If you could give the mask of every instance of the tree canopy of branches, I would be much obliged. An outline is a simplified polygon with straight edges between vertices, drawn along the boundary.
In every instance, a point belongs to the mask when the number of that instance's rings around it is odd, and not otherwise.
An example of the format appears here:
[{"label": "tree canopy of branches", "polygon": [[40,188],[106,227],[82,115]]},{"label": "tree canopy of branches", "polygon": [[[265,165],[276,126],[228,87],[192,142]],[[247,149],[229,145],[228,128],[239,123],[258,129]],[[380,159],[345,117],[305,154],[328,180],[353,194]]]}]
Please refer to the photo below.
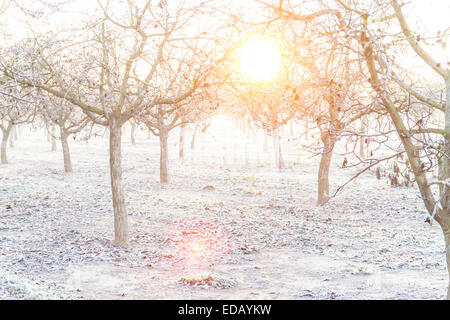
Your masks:
[{"label": "tree canopy of branches", "polygon": [[[209,26],[209,20],[214,14],[214,8],[206,2],[187,3],[161,2],[157,5],[150,1],[138,2],[130,1],[113,3],[98,1],[102,14],[93,21],[88,21],[85,28],[62,35],[40,35],[19,44],[10,50],[16,59],[14,63],[1,62],[4,75],[24,85],[39,89],[79,107],[94,123],[107,126],[110,134],[110,172],[115,224],[115,245],[127,245],[129,235],[122,177],[121,128],[123,124],[136,115],[155,106],[176,105],[193,94],[200,87],[210,73],[212,62],[216,58],[213,47],[205,45],[208,33],[214,31]],[[182,61],[186,57],[191,57],[188,63]],[[172,72],[178,68],[178,72]]]}]

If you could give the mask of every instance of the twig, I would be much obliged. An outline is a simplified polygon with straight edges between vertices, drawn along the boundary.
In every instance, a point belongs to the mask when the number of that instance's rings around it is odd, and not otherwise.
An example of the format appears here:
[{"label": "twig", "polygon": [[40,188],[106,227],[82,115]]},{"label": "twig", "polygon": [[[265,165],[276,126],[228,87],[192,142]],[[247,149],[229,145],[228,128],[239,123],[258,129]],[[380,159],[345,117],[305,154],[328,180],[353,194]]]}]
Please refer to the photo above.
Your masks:
[{"label": "twig", "polygon": [[405,152],[403,151],[401,152],[400,152],[391,156],[378,160],[362,170],[362,171],[359,172],[351,178],[345,183],[339,187],[337,189],[334,194],[330,197],[330,199],[335,197],[347,184],[354,180],[358,177],[363,173],[368,170],[372,167],[380,163],[381,162],[391,159],[398,156],[403,153]]}]

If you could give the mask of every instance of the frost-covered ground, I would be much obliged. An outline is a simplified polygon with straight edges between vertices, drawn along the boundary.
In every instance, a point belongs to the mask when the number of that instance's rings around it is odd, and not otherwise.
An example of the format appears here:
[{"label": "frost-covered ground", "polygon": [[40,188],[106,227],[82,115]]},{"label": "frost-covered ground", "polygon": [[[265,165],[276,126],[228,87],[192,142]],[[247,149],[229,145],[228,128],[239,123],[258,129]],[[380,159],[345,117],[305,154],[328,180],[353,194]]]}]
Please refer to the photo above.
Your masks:
[{"label": "frost-covered ground", "polygon": [[[271,168],[271,153],[262,152],[262,138],[248,138],[249,146],[245,149],[243,136],[229,136],[226,147],[219,134],[200,137],[193,152],[189,147],[190,134],[186,144],[187,159],[182,164],[177,158],[177,137],[175,131],[171,140],[170,183],[164,186],[158,182],[158,142],[154,136],[148,141],[144,132],[139,132],[136,147],[129,143],[129,128],[124,136],[124,175],[132,245],[128,248],[113,247],[113,217],[109,184],[107,138],[96,137],[88,143],[71,141],[71,147],[74,173],[64,175],[60,147],[53,153],[44,133],[26,128],[21,134],[15,148],[9,150],[10,165],[0,165],[0,299],[304,299],[443,299],[448,280],[445,265],[443,238],[439,226],[426,224],[424,208],[415,188],[392,188],[371,173],[364,174],[324,207],[315,207],[317,158],[308,159],[307,153],[285,146],[284,157],[291,167],[281,171]],[[354,174],[357,170],[337,168],[343,158],[336,157],[331,170],[331,186],[333,190]],[[215,280],[211,286],[189,286],[198,278],[211,276]],[[300,155],[300,165],[291,166],[296,157]],[[256,156],[255,147],[261,150]]]}]

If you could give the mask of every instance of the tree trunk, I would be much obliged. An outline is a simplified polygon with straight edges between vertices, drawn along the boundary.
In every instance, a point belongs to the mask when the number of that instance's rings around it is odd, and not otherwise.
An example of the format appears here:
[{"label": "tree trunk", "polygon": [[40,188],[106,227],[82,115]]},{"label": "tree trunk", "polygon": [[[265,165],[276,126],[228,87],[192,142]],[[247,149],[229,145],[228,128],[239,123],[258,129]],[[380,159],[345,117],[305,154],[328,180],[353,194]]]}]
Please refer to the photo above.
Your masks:
[{"label": "tree trunk", "polygon": [[7,155],[6,150],[8,140],[11,130],[12,126],[9,122],[6,128],[2,128],[2,133],[3,133],[2,137],[1,148],[1,162],[2,164],[6,164],[8,163],[7,159]]},{"label": "tree trunk", "polygon": [[182,159],[184,158],[184,152],[185,130],[186,132],[185,124],[182,124],[180,127],[179,145],[179,158]]},{"label": "tree trunk", "polygon": [[[444,209],[433,212],[437,204],[427,179],[420,156],[419,150],[412,141],[411,136],[394,102],[384,90],[383,83],[379,76],[375,61],[377,56],[374,52],[373,45],[365,31],[361,33],[361,44],[364,50],[364,56],[370,75],[369,80],[374,91],[378,93],[381,99],[383,105],[389,114],[405,150],[418,187],[423,201],[429,214],[435,213],[434,218],[440,225],[444,233],[446,248],[446,256],[448,272],[450,277],[450,218],[449,214],[450,192],[445,189],[444,194],[441,193],[441,204]],[[440,170],[442,174],[441,178],[448,179],[450,171],[450,163],[447,155],[448,155],[450,148],[449,142],[450,138],[450,75],[446,80],[446,95],[445,118],[445,136],[444,155]],[[398,4],[393,0],[394,8],[399,11]],[[448,287],[447,292],[447,298],[450,299],[450,290]],[[364,21],[364,27],[367,28],[367,18]]]},{"label": "tree trunk", "polygon": [[[364,160],[365,156],[364,151],[365,147],[364,149],[365,138],[364,136],[361,136],[360,139],[359,155],[362,160]],[[361,134],[365,135],[364,134],[366,133],[365,123],[365,119],[364,121],[363,116],[360,120],[361,124]]]},{"label": "tree trunk", "polygon": [[15,126],[12,126],[9,138],[9,142],[10,148],[14,148],[14,136]]},{"label": "tree trunk", "polygon": [[60,127],[61,144],[63,153],[64,165],[65,172],[68,173],[72,172],[72,167],[70,153],[68,142],[68,135],[66,131],[62,128]]},{"label": "tree trunk", "polygon": [[168,133],[165,129],[159,130],[160,144],[160,182],[163,183],[167,183],[168,181]]},{"label": "tree trunk", "polygon": [[[450,153],[450,76],[446,82],[446,98],[445,121],[445,140],[444,151],[446,156],[441,157],[444,173],[443,171],[444,176],[439,178],[446,181],[450,175],[450,161],[448,157]],[[447,269],[449,276],[449,281],[447,295],[447,300],[450,300],[450,191],[448,186],[445,187],[441,186],[440,194],[445,196],[442,199],[441,204],[443,204],[444,212],[446,218],[445,221],[446,228],[443,228],[444,236],[445,237],[446,253]]]},{"label": "tree trunk", "polygon": [[192,137],[190,147],[192,150],[195,149],[196,136],[198,131],[198,126],[199,125],[195,124]]},{"label": "tree trunk", "polygon": [[445,249],[446,255],[447,269],[449,276],[449,281],[447,293],[447,300],[450,300],[450,229],[446,229],[448,230],[443,230],[444,234],[445,242]]},{"label": "tree trunk", "polygon": [[282,158],[281,149],[280,139],[279,128],[277,127],[274,129],[272,129],[273,146],[274,152],[275,163],[275,167],[279,169],[282,169],[284,166]]},{"label": "tree trunk", "polygon": [[319,169],[318,174],[318,196],[317,205],[322,205],[328,202],[329,198],[329,170],[331,162],[334,144],[326,142],[324,145],[323,151],[321,157]]},{"label": "tree trunk", "polygon": [[56,151],[56,146],[55,131],[55,127],[53,124],[51,127],[51,151]]},{"label": "tree trunk", "polygon": [[131,136],[131,143],[132,145],[136,145],[135,138],[135,134],[136,124],[133,122],[131,122],[131,128],[130,132]]},{"label": "tree trunk", "polygon": [[150,129],[148,129],[147,139],[149,140],[151,137],[152,133]]},{"label": "tree trunk", "polygon": [[128,230],[127,213],[125,202],[124,189],[123,191],[122,168],[121,141],[121,125],[118,119],[111,117],[110,120],[109,132],[110,150],[110,169],[111,185],[114,215],[114,221],[115,235],[114,244],[117,246],[124,246],[128,245],[128,240],[129,234]]}]

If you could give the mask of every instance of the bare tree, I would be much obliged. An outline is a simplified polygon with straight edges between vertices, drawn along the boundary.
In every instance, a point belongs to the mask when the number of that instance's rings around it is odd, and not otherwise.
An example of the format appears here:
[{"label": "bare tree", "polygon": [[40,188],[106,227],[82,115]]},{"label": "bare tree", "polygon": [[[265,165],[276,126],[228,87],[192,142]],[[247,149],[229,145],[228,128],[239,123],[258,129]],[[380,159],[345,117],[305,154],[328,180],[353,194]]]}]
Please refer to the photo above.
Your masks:
[{"label": "bare tree", "polygon": [[[92,126],[92,123],[88,117],[79,108],[63,99],[47,94],[41,105],[41,113],[45,119],[52,123],[52,132],[50,133],[52,140],[56,139],[60,139],[63,155],[64,165],[64,169],[66,173],[72,172],[72,164],[68,140],[71,135],[75,136],[77,134],[90,123]],[[59,136],[57,137],[53,129],[56,125],[59,129]]]},{"label": "bare tree", "polygon": [[[136,119],[144,123],[147,127],[155,136],[159,137],[160,143],[160,183],[166,183],[169,181],[168,166],[168,140],[170,131],[180,126],[184,126],[196,117],[199,117],[203,110],[207,109],[207,102],[203,101],[205,98],[205,90],[208,85],[205,83],[198,87],[195,94],[188,98],[175,103],[157,104],[148,107],[139,114]],[[196,73],[206,72],[200,68],[193,68],[193,66],[200,65],[210,65],[208,54],[201,52],[199,47],[194,51],[190,52],[196,56],[188,56],[190,50],[186,49],[182,59],[173,54],[164,69],[165,74],[161,75],[159,79],[161,87],[166,88],[165,94],[170,95],[174,95],[178,91],[185,90],[191,86],[189,78],[193,77],[199,78],[204,76]],[[165,65],[166,61],[160,64]],[[208,73],[212,69],[209,68]]]},{"label": "bare tree", "polygon": [[23,88],[13,81],[3,80],[2,91],[0,95],[0,128],[2,132],[1,151],[1,164],[8,164],[7,155],[7,143],[14,126],[26,123],[30,121],[34,115],[34,110],[30,97],[30,91]]},{"label": "bare tree", "polygon": [[[395,16],[408,43],[415,53],[441,78],[445,88],[446,98],[445,102],[436,101],[432,97],[423,95],[412,87],[405,86],[410,93],[415,93],[415,97],[424,103],[444,113],[444,129],[419,126],[417,129],[410,129],[402,118],[394,100],[390,96],[388,87],[383,79],[392,75],[386,56],[376,40],[369,31],[369,14],[362,15],[361,44],[363,48],[363,53],[366,60],[372,86],[379,96],[390,116],[404,147],[416,181],[426,208],[431,216],[441,227],[444,234],[447,263],[447,267],[450,274],[450,193],[448,189],[450,174],[449,168],[450,164],[449,158],[450,118],[450,70],[439,63],[427,52],[410,29],[403,14],[400,6],[397,1],[393,0],[392,5]],[[437,145],[426,145],[434,151],[439,161],[439,180],[430,180],[426,174],[426,165],[421,157],[420,145],[415,141],[420,140],[420,134],[438,134],[441,138]],[[439,195],[437,200],[432,191],[432,185],[439,185]],[[450,300],[450,281],[447,297]]]},{"label": "bare tree", "polygon": [[184,43],[186,47],[208,33],[207,25],[201,18],[209,16],[214,12],[207,2],[185,3],[171,3],[161,2],[158,6],[147,0],[140,5],[132,1],[108,3],[98,1],[103,15],[81,30],[72,30],[64,39],[62,34],[38,37],[11,50],[19,56],[18,63],[2,64],[3,74],[26,85],[33,86],[65,100],[82,109],[94,122],[109,127],[110,171],[114,214],[115,236],[115,244],[121,246],[128,245],[129,235],[122,176],[121,128],[124,123],[144,109],[159,105],[173,105],[190,96],[201,84],[206,75],[202,70],[207,70],[208,66],[191,66],[196,72],[186,75],[185,83],[190,83],[179,90],[168,90],[159,85],[160,75],[166,64],[160,63],[168,59],[166,49],[169,44]]},{"label": "bare tree", "polygon": [[[341,33],[339,39],[354,48],[360,43],[360,50],[353,50],[365,61],[365,68],[362,64],[360,70],[363,75],[368,74],[368,80],[381,106],[389,116],[404,149],[393,155],[377,161],[362,171],[366,171],[373,165],[394,157],[405,152],[408,159],[407,165],[411,168],[426,208],[430,216],[430,224],[434,219],[441,226],[445,240],[447,268],[450,273],[450,195],[448,190],[450,170],[449,152],[450,122],[450,70],[434,58],[421,43],[421,37],[410,29],[402,11],[402,5],[397,0],[372,2],[363,0],[359,2],[338,0],[317,2],[311,13],[297,14],[291,1],[276,1],[276,3],[258,0],[278,15],[291,21],[300,22],[309,22],[322,16],[335,26],[340,26],[336,33]],[[445,100],[427,94],[405,81],[405,75],[409,72],[401,68],[395,70],[397,55],[389,55],[398,43],[407,42],[409,46],[423,62],[441,78],[445,94]],[[421,102],[416,106],[422,110],[421,115],[412,123],[410,96]],[[427,121],[434,112],[429,112],[431,107],[436,112],[442,112],[441,125],[434,128],[433,121]],[[431,179],[426,175],[433,167],[433,157],[439,168],[439,179]],[[400,27],[400,36],[392,36],[392,23],[395,18]],[[398,94],[399,87],[410,95],[407,99]],[[433,186],[438,186],[439,196],[435,196],[432,190]],[[447,297],[450,300],[450,281]],[[437,37],[442,41],[443,33]]]}]

